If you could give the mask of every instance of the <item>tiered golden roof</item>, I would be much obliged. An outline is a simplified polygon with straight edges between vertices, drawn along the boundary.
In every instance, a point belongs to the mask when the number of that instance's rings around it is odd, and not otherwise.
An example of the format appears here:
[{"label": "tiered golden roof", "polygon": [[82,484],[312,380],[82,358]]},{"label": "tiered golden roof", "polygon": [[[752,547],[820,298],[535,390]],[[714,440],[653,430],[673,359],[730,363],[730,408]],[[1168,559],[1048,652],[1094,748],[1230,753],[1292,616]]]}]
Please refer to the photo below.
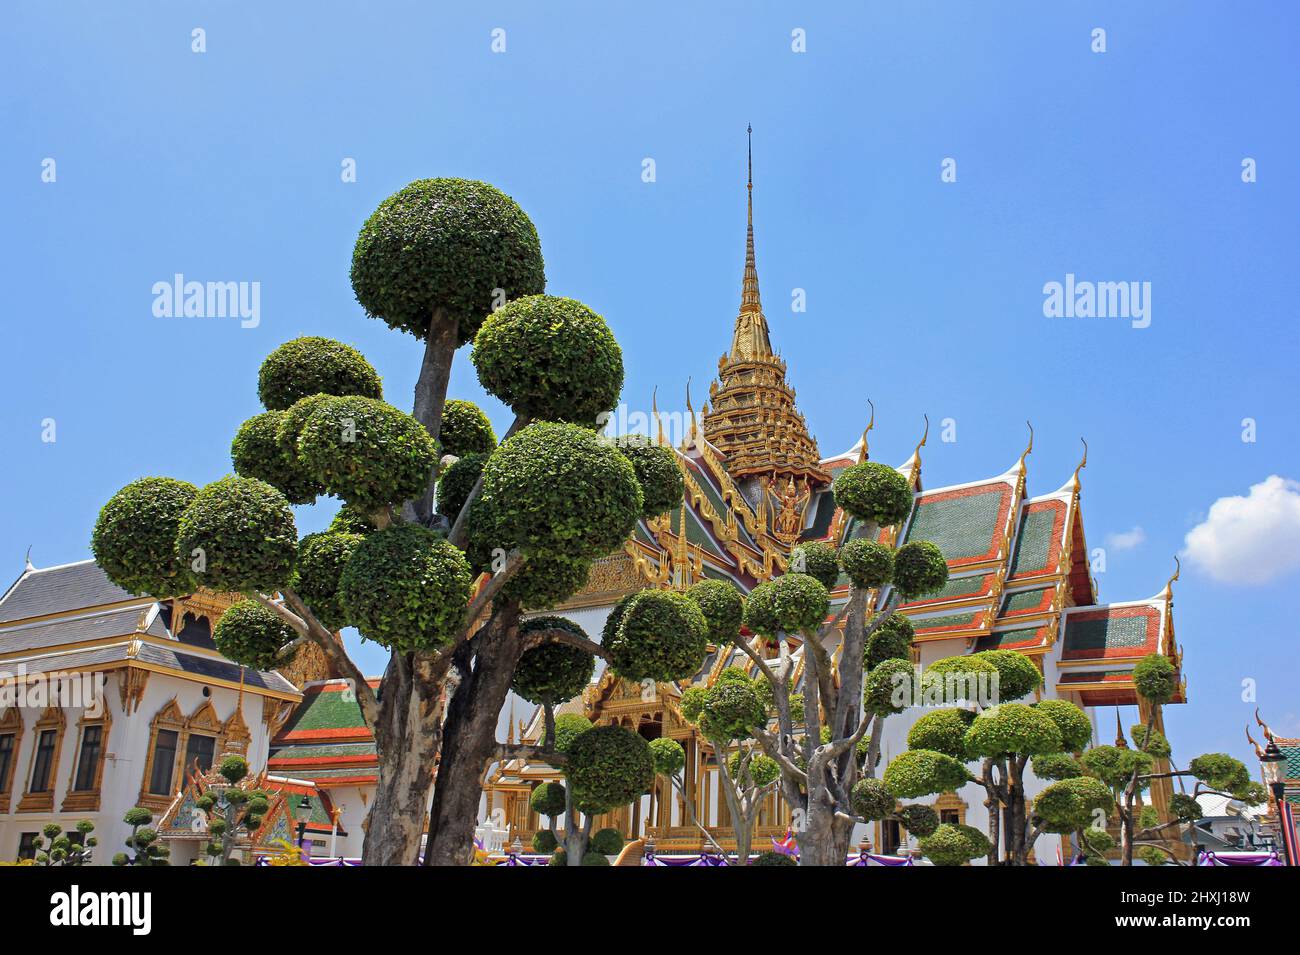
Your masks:
[{"label": "tiered golden roof", "polygon": [[762,309],[754,250],[751,149],[748,183],[748,223],[741,306],[736,320],[730,352],[720,358],[718,378],[710,387],[711,408],[704,408],[703,425],[705,439],[725,455],[727,471],[734,480],[769,475],[781,486],[793,479],[820,484],[829,483],[829,475],[819,466],[819,450],[795,404],[795,390],[786,383],[786,363],[773,353],[766,319]]}]

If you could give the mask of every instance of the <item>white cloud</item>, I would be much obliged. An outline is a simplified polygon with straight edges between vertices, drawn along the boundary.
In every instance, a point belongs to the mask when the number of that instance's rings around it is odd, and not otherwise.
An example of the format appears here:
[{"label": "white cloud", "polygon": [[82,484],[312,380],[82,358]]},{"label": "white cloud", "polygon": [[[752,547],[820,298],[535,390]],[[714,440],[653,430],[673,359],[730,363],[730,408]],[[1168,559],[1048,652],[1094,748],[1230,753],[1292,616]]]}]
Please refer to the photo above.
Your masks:
[{"label": "white cloud", "polygon": [[1134,526],[1131,530],[1120,533],[1111,533],[1106,536],[1106,543],[1108,548],[1115,551],[1126,551],[1134,549],[1146,541],[1146,533],[1141,526]]},{"label": "white cloud", "polygon": [[1247,496],[1229,496],[1218,499],[1211,506],[1205,519],[1186,535],[1184,556],[1214,579],[1224,583],[1255,585],[1268,583],[1300,566],[1300,482],[1273,475],[1251,487]]}]

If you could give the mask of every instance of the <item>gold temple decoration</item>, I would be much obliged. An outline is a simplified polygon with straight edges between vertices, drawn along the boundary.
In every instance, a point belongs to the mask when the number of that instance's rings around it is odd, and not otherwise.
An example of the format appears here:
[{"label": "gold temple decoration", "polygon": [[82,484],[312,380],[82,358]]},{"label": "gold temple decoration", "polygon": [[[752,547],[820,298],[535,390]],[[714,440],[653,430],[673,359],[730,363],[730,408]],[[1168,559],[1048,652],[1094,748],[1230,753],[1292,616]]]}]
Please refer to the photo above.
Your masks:
[{"label": "gold temple decoration", "polygon": [[752,126],[749,160],[747,237],[740,310],[735,321],[731,350],[719,359],[718,379],[710,385],[710,409],[703,421],[704,438],[725,455],[728,473],[735,480],[767,474],[779,480],[791,477],[818,484],[829,483],[829,475],[821,469],[819,451],[802,415],[795,408],[795,390],[786,383],[786,363],[773,353],[766,319],[761,305],[754,244],[752,186]]}]

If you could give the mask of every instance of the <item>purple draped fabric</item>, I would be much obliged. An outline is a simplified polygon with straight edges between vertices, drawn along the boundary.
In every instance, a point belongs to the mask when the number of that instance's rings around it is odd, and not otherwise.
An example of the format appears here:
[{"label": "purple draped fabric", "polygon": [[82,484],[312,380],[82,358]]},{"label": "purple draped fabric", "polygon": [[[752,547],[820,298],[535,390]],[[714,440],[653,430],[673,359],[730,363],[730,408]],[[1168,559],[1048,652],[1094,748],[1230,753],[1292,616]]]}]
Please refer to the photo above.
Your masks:
[{"label": "purple draped fabric", "polygon": [[1221,852],[1203,851],[1198,856],[1195,862],[1196,866],[1284,866],[1276,851],[1264,852]]}]

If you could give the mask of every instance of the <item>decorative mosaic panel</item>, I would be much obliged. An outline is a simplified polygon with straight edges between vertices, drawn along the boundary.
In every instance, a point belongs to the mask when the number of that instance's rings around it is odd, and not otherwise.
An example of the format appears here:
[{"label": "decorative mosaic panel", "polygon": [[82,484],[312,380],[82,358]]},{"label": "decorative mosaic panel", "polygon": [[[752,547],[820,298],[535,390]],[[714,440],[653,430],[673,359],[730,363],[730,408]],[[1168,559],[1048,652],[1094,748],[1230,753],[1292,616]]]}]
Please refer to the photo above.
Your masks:
[{"label": "decorative mosaic panel", "polygon": [[1148,606],[1083,612],[1069,615],[1066,624],[1063,659],[1083,659],[1113,657],[1138,657],[1157,650],[1160,614],[1156,609]]},{"label": "decorative mosaic panel", "polygon": [[979,611],[970,611],[972,612],[955,614],[912,620],[917,632],[945,629],[968,628],[976,626],[976,621]]},{"label": "decorative mosaic panel", "polygon": [[1001,615],[1013,615],[1047,611],[1051,606],[1055,587],[1043,587],[1006,595],[1003,600],[999,613]]},{"label": "decorative mosaic panel", "polygon": [[1041,645],[1046,627],[1035,627],[998,631],[980,638],[977,642],[976,648],[977,652],[1000,649],[1023,649]]},{"label": "decorative mosaic panel", "polygon": [[926,540],[933,542],[941,549],[951,567],[996,557],[1001,533],[1010,507],[1011,489],[1006,483],[999,483],[936,493],[921,498],[907,533],[907,541]]},{"label": "decorative mosaic panel", "polygon": [[1066,505],[1060,501],[1045,501],[1028,505],[1024,510],[1017,536],[1017,544],[1010,571],[1012,577],[1043,573],[1054,569],[1060,554],[1062,534]]}]

